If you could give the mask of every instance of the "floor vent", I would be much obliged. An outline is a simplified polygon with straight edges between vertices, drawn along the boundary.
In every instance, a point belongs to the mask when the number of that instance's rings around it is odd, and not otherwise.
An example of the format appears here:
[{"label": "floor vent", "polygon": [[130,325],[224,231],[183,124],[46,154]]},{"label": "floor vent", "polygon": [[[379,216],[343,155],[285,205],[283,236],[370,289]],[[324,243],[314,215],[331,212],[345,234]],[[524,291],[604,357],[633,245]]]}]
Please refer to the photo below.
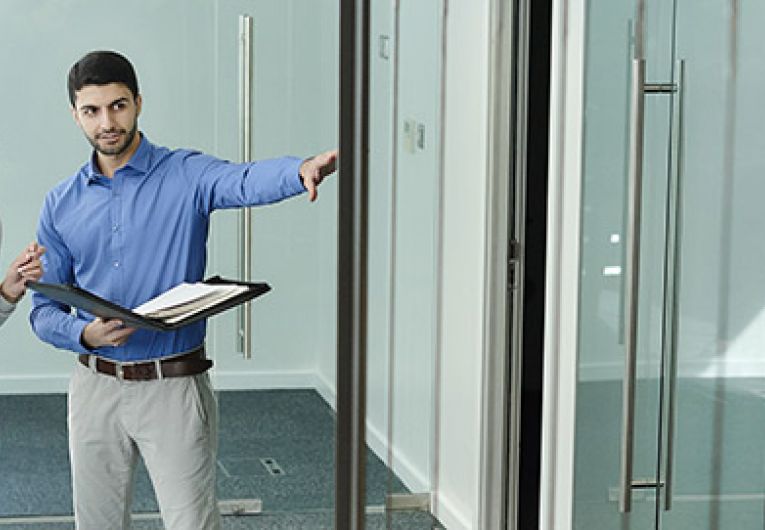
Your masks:
[{"label": "floor vent", "polygon": [[260,461],[267,470],[272,476],[280,476],[285,475],[285,472],[273,458],[259,458]]}]

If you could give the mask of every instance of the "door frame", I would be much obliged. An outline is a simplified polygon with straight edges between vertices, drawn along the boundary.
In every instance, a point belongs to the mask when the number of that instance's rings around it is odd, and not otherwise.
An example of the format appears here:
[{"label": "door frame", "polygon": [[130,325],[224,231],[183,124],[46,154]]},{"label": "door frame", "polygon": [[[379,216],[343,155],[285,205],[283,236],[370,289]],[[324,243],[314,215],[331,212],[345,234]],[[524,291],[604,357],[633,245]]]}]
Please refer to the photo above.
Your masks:
[{"label": "door frame", "polygon": [[510,315],[519,313],[513,310],[514,300],[507,288],[511,267],[520,268],[518,263],[511,265],[509,242],[514,236],[511,226],[511,198],[514,194],[514,170],[515,156],[511,151],[517,140],[512,124],[518,117],[514,103],[516,60],[514,55],[515,21],[518,2],[505,2],[492,0],[490,5],[491,41],[495,44],[490,47],[488,130],[488,171],[487,208],[485,227],[487,240],[484,301],[486,318],[484,324],[482,413],[481,422],[479,528],[506,528],[509,520],[513,520],[516,509],[518,446],[518,414],[519,392],[520,358],[518,345],[510,342],[517,337],[520,324],[508,323]]},{"label": "door frame", "polygon": [[578,327],[578,315],[581,217],[580,213],[581,197],[585,28],[586,0],[553,0],[552,64],[551,73],[550,174],[549,172],[545,324],[542,445],[542,483],[540,505],[540,530],[569,530],[573,523],[574,462]]},{"label": "door frame", "polygon": [[366,459],[366,406],[367,306],[368,206],[369,159],[370,0],[340,0],[339,149],[344,155],[338,159],[338,263],[336,443],[335,498],[335,527],[351,530],[363,529],[365,525],[366,503],[365,465]]},{"label": "door frame", "polygon": [[539,518],[543,351],[546,219],[549,119],[551,0],[515,0],[511,2],[490,0],[490,30],[488,137],[488,193],[485,227],[488,242],[485,259],[484,308],[485,312],[481,433],[479,528],[535,528]]}]

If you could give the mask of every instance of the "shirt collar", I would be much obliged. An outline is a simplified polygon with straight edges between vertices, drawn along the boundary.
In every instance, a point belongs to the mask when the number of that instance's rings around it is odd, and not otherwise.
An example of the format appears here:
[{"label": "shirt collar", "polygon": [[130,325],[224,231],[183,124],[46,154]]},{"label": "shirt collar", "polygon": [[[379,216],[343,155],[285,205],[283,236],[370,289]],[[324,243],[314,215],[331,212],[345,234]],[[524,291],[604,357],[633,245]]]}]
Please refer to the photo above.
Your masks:
[{"label": "shirt collar", "polygon": [[[152,153],[154,149],[154,145],[150,143],[143,133],[139,133],[141,139],[138,148],[128,161],[123,167],[129,167],[133,169],[140,175],[145,175],[150,168]],[[84,168],[84,176],[88,184],[92,183],[100,177],[104,177],[98,168],[96,161],[96,152],[93,151],[88,162]]]}]

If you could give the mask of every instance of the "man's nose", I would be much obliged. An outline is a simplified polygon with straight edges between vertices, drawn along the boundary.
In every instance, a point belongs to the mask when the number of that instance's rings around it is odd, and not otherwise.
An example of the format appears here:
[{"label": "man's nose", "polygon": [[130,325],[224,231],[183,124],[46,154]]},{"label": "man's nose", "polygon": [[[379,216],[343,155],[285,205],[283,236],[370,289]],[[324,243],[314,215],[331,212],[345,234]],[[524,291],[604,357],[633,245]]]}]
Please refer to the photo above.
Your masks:
[{"label": "man's nose", "polygon": [[99,125],[102,130],[108,130],[113,128],[115,122],[111,110],[107,110],[100,114],[100,121]]}]

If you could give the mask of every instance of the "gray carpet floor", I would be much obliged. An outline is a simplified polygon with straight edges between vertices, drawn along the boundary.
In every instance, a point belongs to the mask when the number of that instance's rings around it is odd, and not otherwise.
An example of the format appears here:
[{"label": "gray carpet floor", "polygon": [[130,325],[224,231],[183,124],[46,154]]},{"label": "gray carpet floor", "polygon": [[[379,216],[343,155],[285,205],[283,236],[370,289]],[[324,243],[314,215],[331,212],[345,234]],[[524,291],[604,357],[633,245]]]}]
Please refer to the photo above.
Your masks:
[{"label": "gray carpet floor", "polygon": [[[223,530],[328,530],[333,529],[333,516],[331,512],[318,512],[316,513],[298,513],[266,514],[254,516],[238,517],[223,517]],[[395,513],[393,514],[371,514],[366,517],[365,526],[367,530],[434,530],[443,528],[429,515],[425,513]],[[73,530],[74,525],[70,523],[42,523],[38,521],[32,521],[27,524],[15,524],[5,525],[0,522],[0,530]],[[133,523],[132,530],[161,530],[163,526],[159,520],[140,520]]]},{"label": "gray carpet floor", "polygon": [[[274,528],[319,529],[332,527],[334,500],[334,465],[335,421],[334,412],[314,390],[267,390],[263,391],[227,391],[218,393],[220,413],[218,493],[221,500],[258,498],[262,500],[262,515],[225,518],[225,529]],[[1,518],[33,516],[71,516],[71,493],[66,430],[66,397],[62,395],[0,395],[0,529],[14,528],[49,530],[71,528],[71,523],[4,525]],[[367,458],[367,502],[369,506],[384,506],[386,493],[407,492],[406,488],[370,449]],[[374,514],[368,516],[368,528],[438,528],[433,518],[424,513]],[[133,513],[156,513],[157,506],[150,480],[142,463],[136,471]],[[138,520],[134,527],[138,529],[162,528],[158,520]]]}]

